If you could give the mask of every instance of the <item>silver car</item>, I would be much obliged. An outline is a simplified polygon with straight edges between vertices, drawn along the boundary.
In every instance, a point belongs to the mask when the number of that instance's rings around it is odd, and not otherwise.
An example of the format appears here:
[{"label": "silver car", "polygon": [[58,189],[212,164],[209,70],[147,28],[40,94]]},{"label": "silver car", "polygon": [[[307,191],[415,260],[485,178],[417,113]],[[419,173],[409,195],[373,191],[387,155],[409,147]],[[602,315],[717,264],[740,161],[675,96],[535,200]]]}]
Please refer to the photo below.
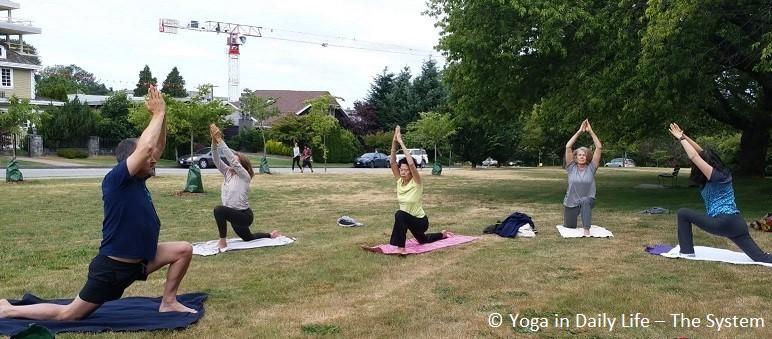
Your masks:
[{"label": "silver car", "polygon": [[[198,165],[198,167],[204,169],[209,167],[214,166],[214,163],[211,150],[211,147],[206,147],[194,152],[193,157],[189,154],[180,157],[177,162],[180,167],[187,167],[194,163]],[[222,150],[219,150],[220,158],[224,163],[229,164],[228,160],[223,156]]]},{"label": "silver car", "polygon": [[[605,164],[605,167],[636,167],[635,163],[632,159],[628,158],[627,159],[619,158],[615,158]],[[623,166],[623,162],[624,160],[624,164]]]}]

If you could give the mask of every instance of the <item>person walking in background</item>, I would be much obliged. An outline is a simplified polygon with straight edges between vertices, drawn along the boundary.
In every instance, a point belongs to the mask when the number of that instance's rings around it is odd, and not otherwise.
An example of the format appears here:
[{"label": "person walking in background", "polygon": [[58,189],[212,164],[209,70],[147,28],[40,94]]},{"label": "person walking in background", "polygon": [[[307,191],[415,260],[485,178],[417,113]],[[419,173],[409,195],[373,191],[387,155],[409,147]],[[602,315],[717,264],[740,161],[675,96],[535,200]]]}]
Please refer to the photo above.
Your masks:
[{"label": "person walking in background", "polygon": [[300,149],[296,141],[294,142],[293,153],[292,168],[292,172],[294,172],[295,166],[296,163],[298,167],[300,170],[302,174],[303,172],[303,168],[300,161],[301,154]]},{"label": "person walking in background", "polygon": [[311,171],[311,173],[314,173],[312,165],[312,152],[310,148],[306,145],[304,149],[300,158],[302,162],[301,170],[302,172],[303,167],[309,167]]}]

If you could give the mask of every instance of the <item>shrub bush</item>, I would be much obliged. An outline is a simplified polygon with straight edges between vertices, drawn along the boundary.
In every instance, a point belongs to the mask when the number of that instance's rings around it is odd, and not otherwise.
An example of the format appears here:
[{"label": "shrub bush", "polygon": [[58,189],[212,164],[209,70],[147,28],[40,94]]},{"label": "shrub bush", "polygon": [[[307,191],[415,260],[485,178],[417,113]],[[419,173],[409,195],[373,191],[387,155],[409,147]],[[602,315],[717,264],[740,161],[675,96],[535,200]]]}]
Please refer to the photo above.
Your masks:
[{"label": "shrub bush", "polygon": [[273,140],[267,140],[266,143],[266,150],[268,154],[282,155],[287,156],[292,156],[292,149],[279,141]]},{"label": "shrub bush", "polygon": [[80,149],[65,148],[63,149],[58,149],[57,152],[57,156],[69,159],[73,159],[77,158],[80,159],[84,158],[88,158],[88,154],[87,152]]}]

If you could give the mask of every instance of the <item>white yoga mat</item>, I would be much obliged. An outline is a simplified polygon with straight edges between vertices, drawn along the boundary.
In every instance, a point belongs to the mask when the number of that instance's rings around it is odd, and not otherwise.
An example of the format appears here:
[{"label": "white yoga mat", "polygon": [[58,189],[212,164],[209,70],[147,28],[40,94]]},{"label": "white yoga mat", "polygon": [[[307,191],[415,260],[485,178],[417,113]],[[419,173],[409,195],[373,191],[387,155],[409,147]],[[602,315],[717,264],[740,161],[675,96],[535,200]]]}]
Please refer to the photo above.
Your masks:
[{"label": "white yoga mat", "polygon": [[770,267],[772,267],[772,264],[754,261],[744,253],[723,249],[701,246],[694,246],[695,256],[691,257],[680,254],[680,246],[676,246],[671,250],[660,255],[670,258],[683,258],[692,260],[713,261],[723,262],[735,264],[755,264]]},{"label": "white yoga mat", "polygon": [[[584,229],[580,227],[574,228],[567,228],[562,225],[556,225],[557,228],[560,234],[563,238],[579,238],[584,237]],[[590,237],[605,238],[609,237],[613,237],[612,232],[602,227],[594,225],[591,225],[590,230]]]},{"label": "white yoga mat", "polygon": [[[261,247],[266,247],[287,245],[293,243],[296,239],[284,236],[280,236],[275,238],[262,238],[246,242],[238,238],[227,239],[228,251],[249,249]],[[218,240],[209,240],[211,241],[193,243],[193,254],[204,256],[216,255],[220,252],[217,246]]]}]

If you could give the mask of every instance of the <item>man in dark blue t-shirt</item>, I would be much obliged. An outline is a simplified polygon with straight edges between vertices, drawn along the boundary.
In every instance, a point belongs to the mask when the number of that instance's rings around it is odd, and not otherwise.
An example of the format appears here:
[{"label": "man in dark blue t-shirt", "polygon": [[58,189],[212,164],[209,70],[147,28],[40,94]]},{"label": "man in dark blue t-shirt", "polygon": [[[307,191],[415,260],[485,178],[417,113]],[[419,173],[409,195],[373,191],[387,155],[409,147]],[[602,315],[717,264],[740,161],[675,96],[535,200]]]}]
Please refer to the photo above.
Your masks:
[{"label": "man in dark blue t-shirt", "polygon": [[165,104],[162,96],[156,88],[150,85],[146,106],[151,115],[150,123],[139,138],[125,139],[116,148],[117,165],[103,178],[102,189],[104,206],[103,237],[99,252],[89,266],[88,279],[78,296],[68,305],[46,304],[11,306],[6,299],[0,300],[0,317],[21,318],[40,320],[75,320],[85,318],[104,303],[121,297],[125,289],[136,280],[146,280],[147,275],[165,266],[169,267],[159,312],[198,312],[178,302],[176,296],[179,285],[186,272],[192,256],[192,245],[186,242],[170,242],[158,243],[160,224],[153,202],[145,182],[154,172],[155,164],[164,150],[166,133],[165,118]]}]

